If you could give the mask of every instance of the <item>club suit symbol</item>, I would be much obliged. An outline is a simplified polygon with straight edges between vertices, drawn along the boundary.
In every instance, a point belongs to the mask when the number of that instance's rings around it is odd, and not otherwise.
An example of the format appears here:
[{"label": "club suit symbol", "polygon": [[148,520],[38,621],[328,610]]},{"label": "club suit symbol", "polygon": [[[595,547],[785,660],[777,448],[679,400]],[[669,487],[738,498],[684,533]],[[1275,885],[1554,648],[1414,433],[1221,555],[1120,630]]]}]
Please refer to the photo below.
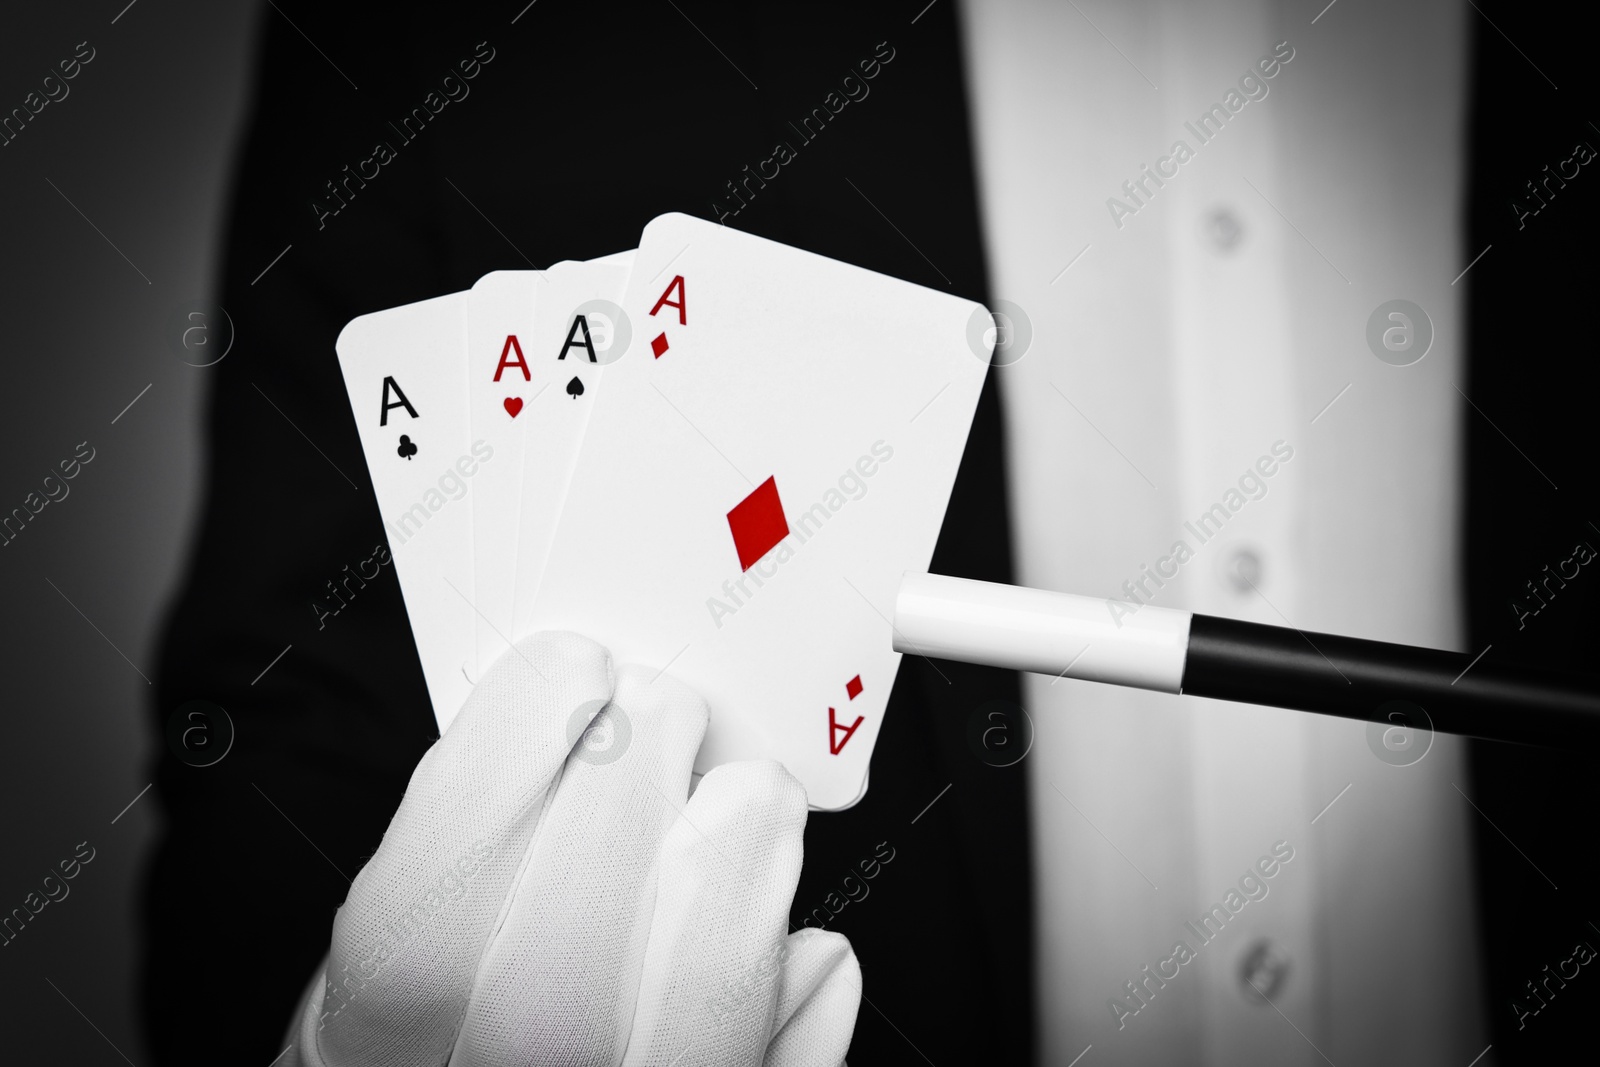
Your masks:
[{"label": "club suit symbol", "polygon": [[585,392],[585,387],[579,378],[575,376],[569,382],[566,387],[566,393],[575,400]]},{"label": "club suit symbol", "polygon": [[417,454],[419,450],[417,445],[406,435],[401,435],[399,445],[397,449],[397,454],[408,461]]}]

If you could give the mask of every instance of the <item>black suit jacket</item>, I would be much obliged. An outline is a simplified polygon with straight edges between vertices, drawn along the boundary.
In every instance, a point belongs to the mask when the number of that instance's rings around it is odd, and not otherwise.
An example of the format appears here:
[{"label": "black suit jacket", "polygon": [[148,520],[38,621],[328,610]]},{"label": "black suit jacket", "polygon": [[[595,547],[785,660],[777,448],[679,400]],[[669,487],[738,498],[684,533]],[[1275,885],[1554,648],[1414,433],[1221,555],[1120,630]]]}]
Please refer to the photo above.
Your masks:
[{"label": "black suit jacket", "polygon": [[[233,750],[216,766],[196,769],[165,756],[156,778],[167,825],[147,881],[144,986],[150,1038],[162,1062],[269,1063],[298,994],[326,948],[333,911],[380,838],[435,727],[397,584],[388,569],[330,617],[312,605],[385,539],[333,351],[337,331],[355,315],[467,288],[485,271],[588,258],[635,246],[642,226],[661,211],[680,210],[972,299],[986,296],[954,5],[890,4],[820,3],[775,16],[702,1],[601,11],[561,0],[493,4],[399,4],[330,10],[285,3],[264,13],[254,105],[238,156],[219,298],[235,324],[235,348],[211,372],[207,496],[186,584],[170,615],[152,723],[192,698],[223,705],[238,728]],[[813,815],[792,918],[844,932],[855,945],[866,983],[851,1056],[853,1062],[1029,1062],[1033,1048],[1031,898],[1024,768],[990,766],[971,747],[968,725],[983,704],[1019,699],[1013,674],[908,657],[902,665],[863,802],[846,813]],[[933,564],[942,573],[1008,581],[1010,558],[998,398],[985,390]],[[779,144],[792,156],[770,177]]]},{"label": "black suit jacket", "polygon": [[[1462,413],[1466,438],[1465,579],[1471,647],[1484,662],[1594,672],[1600,633],[1600,581],[1591,562],[1568,581],[1579,544],[1600,549],[1600,473],[1594,462],[1592,303],[1600,276],[1593,251],[1600,228],[1600,135],[1591,121],[1600,78],[1590,57],[1593,33],[1567,30],[1581,14],[1570,4],[1531,22],[1522,5],[1484,0],[1477,18],[1468,176],[1467,257],[1484,255],[1458,283],[1467,289],[1468,369]],[[1544,984],[1582,942],[1600,948],[1594,903],[1600,896],[1600,858],[1591,844],[1600,807],[1593,792],[1594,753],[1577,749],[1473,742],[1471,764],[1474,810],[1466,813],[1475,834],[1486,1009],[1496,1056],[1505,1064],[1557,1063],[1589,1043],[1595,991],[1573,986],[1543,1009],[1537,996],[1562,987]]]}]

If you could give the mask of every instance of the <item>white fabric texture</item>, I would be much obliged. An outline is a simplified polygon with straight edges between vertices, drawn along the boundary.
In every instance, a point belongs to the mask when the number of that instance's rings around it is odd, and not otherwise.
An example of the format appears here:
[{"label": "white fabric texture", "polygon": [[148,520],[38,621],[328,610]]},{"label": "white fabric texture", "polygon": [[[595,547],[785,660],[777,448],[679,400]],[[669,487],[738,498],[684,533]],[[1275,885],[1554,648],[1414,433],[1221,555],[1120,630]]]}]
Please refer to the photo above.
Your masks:
[{"label": "white fabric texture", "polygon": [[404,1065],[752,1065],[826,1067],[843,1063],[859,1004],[862,978],[847,939],[811,929],[787,935],[787,916],[801,867],[806,801],[803,787],[776,762],[733,763],[711,770],[690,796],[691,768],[708,721],[704,701],[660,672],[630,666],[614,671],[607,650],[578,634],[546,633],[522,641],[489,670],[443,737],[421,760],[379,848],[356,879],[334,922],[329,958],[304,995],[286,1063],[310,1067],[400,1067]]}]

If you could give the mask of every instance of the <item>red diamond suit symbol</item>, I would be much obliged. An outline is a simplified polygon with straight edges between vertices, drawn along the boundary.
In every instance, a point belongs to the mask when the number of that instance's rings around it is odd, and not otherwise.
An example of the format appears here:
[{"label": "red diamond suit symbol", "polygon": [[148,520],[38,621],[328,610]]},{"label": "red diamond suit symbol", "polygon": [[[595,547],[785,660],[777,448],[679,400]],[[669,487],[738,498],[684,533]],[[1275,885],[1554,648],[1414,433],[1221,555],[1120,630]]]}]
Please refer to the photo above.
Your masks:
[{"label": "red diamond suit symbol", "polygon": [[789,529],[775,482],[775,477],[770,477],[726,514],[742,570],[748,570],[789,534]]}]

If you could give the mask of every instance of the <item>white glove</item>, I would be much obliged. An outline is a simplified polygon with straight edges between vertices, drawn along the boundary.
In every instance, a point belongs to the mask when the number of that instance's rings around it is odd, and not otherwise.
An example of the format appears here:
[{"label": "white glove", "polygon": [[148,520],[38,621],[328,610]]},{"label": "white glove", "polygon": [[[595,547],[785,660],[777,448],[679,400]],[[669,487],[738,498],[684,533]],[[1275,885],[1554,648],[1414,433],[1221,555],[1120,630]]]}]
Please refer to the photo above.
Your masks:
[{"label": "white glove", "polygon": [[707,724],[706,704],[681,684],[654,671],[626,666],[614,674],[607,650],[576,634],[540,634],[503,656],[486,675],[444,736],[421,760],[379,848],[359,874],[335,919],[328,963],[306,992],[287,1063],[313,1067],[551,1065],[838,1065],[848,1049],[861,993],[860,971],[848,941],[839,934],[807,930],[789,936],[787,917],[801,866],[806,800],[802,786],[775,762],[734,763],[710,771],[690,798],[691,768]]}]

